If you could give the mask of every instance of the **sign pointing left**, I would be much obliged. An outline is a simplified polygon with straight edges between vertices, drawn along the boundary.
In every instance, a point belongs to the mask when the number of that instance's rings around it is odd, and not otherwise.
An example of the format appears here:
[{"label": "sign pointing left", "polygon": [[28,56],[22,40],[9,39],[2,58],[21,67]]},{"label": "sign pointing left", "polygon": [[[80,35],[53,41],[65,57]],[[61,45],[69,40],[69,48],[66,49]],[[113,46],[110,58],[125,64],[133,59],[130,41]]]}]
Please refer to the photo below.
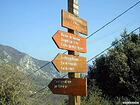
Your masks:
[{"label": "sign pointing left", "polygon": [[70,33],[59,30],[60,31],[57,31],[53,37],[54,42],[55,42],[59,49],[60,48],[61,49],[75,51],[85,53],[87,52],[86,45],[86,38],[81,37],[77,35]]},{"label": "sign pointing left", "polygon": [[81,73],[85,73],[87,69],[86,58],[84,57],[75,56],[71,55],[63,54],[58,54],[52,62],[53,62],[53,64],[59,72],[74,72]]}]

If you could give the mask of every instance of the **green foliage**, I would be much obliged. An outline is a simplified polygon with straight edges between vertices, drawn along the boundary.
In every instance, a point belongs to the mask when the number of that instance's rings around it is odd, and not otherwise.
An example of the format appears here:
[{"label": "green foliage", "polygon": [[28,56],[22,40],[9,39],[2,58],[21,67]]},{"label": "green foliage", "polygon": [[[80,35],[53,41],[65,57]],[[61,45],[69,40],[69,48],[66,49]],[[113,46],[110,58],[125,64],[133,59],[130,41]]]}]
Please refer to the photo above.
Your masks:
[{"label": "green foliage", "polygon": [[24,74],[17,69],[17,66],[9,64],[1,64],[0,67],[0,73],[1,71],[0,76],[0,103],[3,105],[9,105],[7,104],[14,105],[28,105],[30,103],[29,100],[25,99],[30,95],[30,90],[32,89],[32,85],[30,80],[26,80],[26,79],[22,81],[21,81],[25,76]]},{"label": "green foliage", "polygon": [[[0,105],[55,105],[56,103],[62,105],[64,97],[62,96],[53,96],[51,93],[47,88],[31,97],[29,97],[37,91],[41,89],[42,89],[43,85],[42,88],[40,85],[40,87],[35,84],[34,80],[32,80],[32,77],[28,78],[21,70],[23,69],[18,66],[13,64],[9,64],[4,62],[2,63],[0,63]],[[46,84],[47,86],[47,81]]]},{"label": "green foliage", "polygon": [[84,99],[84,101],[83,99],[81,105],[111,105],[111,103],[108,99],[103,97],[102,94],[101,90],[100,90],[96,88],[92,93],[92,94],[88,96],[89,97]]},{"label": "green foliage", "polygon": [[[118,105],[124,100],[137,101],[135,100],[140,101],[138,97],[140,97],[140,75],[139,77],[140,71],[140,36],[136,34],[132,33],[131,35],[128,35],[126,31],[120,36],[122,36],[122,40],[120,41],[116,40],[112,43],[114,46],[115,47],[111,49],[105,54],[96,59],[96,60],[94,63],[93,67],[90,68],[89,75],[88,74],[89,80],[89,85],[90,89],[96,85],[102,90],[103,94],[109,97],[111,101],[112,100],[115,100],[116,104],[118,104]],[[91,79],[91,75],[94,75],[95,82],[91,82],[92,78]],[[118,97],[117,99],[115,98]]]},{"label": "green foliage", "polygon": [[0,66],[0,105],[44,105],[48,104],[48,101],[46,100],[49,93],[43,94],[49,90],[47,90],[45,89],[44,91],[37,94],[32,97],[29,97],[38,90],[31,79],[27,78],[26,74],[25,74],[21,71],[22,69],[16,65],[11,64],[1,63]]}]

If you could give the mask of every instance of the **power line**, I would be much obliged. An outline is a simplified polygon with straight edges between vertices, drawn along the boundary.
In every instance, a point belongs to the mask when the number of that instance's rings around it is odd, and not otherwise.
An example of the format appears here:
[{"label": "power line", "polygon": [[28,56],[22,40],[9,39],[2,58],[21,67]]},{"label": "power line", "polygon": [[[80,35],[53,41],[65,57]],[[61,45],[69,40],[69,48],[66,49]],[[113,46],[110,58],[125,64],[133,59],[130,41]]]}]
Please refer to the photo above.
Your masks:
[{"label": "power line", "polygon": [[[87,61],[88,64],[91,60],[92,60],[96,58],[103,53],[111,48],[116,44],[118,43],[114,43],[114,44],[110,46],[98,54]],[[45,87],[39,90],[35,93],[30,96],[31,97],[35,95],[41,91],[49,87],[46,86]],[[139,27],[135,29],[129,33],[126,37],[127,37],[137,30],[139,29],[140,31],[140,27]],[[67,76],[69,74],[67,74],[63,76],[63,78]],[[121,38],[118,42],[122,40]]]},{"label": "power line", "polygon": [[43,87],[43,88],[35,92],[34,94],[30,95],[30,97],[32,97],[36,94],[39,93],[45,89],[49,87]]},{"label": "power line", "polygon": [[112,47],[113,46],[111,46],[107,48],[92,58],[87,61],[87,63],[88,63],[94,59],[95,58],[96,58],[103,53]]},{"label": "power line", "polygon": [[[103,53],[111,48],[116,44],[118,43],[116,43],[112,45],[104,50],[100,53],[95,56],[87,61],[87,63],[94,59],[95,58],[96,58]],[[31,97],[38,93],[39,92],[49,87],[46,87],[48,86],[45,87],[41,89],[35,93],[31,95]],[[127,35],[128,36],[137,30],[140,29],[140,27],[137,28],[132,31],[132,32]],[[67,74],[63,76],[63,79],[66,75],[67,76]],[[121,41],[123,39],[118,40]]]},{"label": "power line", "polygon": [[[101,30],[114,21],[118,18],[120,17],[133,8],[140,3],[140,1],[139,1],[133,5],[119,15],[112,20],[108,22],[100,28],[86,38],[87,39],[88,39],[93,35],[100,31]],[[47,63],[46,64],[42,66],[38,69],[35,71],[33,72],[35,73],[46,66],[50,64],[51,62]],[[28,77],[32,75],[32,74],[32,73],[27,76]],[[64,52],[64,53],[65,54],[67,51]]]},{"label": "power line", "polygon": [[110,21],[108,22],[100,28],[86,38],[87,40],[89,38],[101,30],[107,26],[111,23],[113,22],[120,17],[126,13],[140,3],[140,1],[139,1],[133,5],[123,12]]},{"label": "power line", "polygon": [[[133,34],[136,30],[139,30],[139,32],[140,32],[140,27],[136,28],[123,38],[122,38],[112,45],[110,47],[106,48],[104,51],[102,51],[102,53],[99,53],[101,54],[109,49],[118,43],[118,42],[121,42],[123,39],[130,36],[130,35]],[[89,62],[94,59],[95,57],[92,58],[88,60],[87,62]],[[95,55],[98,56],[99,54]],[[92,95],[93,93],[90,94]],[[140,33],[139,34],[140,34]]]},{"label": "power line", "polygon": [[[29,77],[33,74],[37,72],[43,68],[51,63],[52,62],[49,62],[45,64],[36,70],[32,72],[34,73],[31,73],[25,77],[21,80],[20,80],[18,84],[17,82],[17,85],[23,80],[27,77]],[[65,51],[64,53],[66,53]],[[42,72],[41,71],[41,73],[42,73]],[[46,75],[45,74],[45,76],[46,76]]]},{"label": "power line", "polygon": [[[110,21],[108,22],[100,28],[86,38],[87,39],[88,39],[95,34],[110,24],[123,15],[133,8],[140,3],[140,1],[139,1],[133,5],[123,12],[116,17]],[[88,62],[89,62],[103,53],[107,50],[113,46],[110,46],[110,47],[106,49],[94,57],[87,61]],[[46,63],[46,64],[42,66],[38,69],[35,71],[33,72],[35,73],[46,66],[50,64],[52,62],[50,62]],[[32,73],[27,76],[28,77],[32,75],[32,74]],[[65,53],[68,51],[64,52]],[[22,80],[24,80],[23,78]]]},{"label": "power line", "polygon": [[[52,62],[49,62],[39,68],[35,71],[32,71],[35,73],[43,68],[51,63]],[[32,73],[27,76],[27,77],[31,76],[33,73]]]},{"label": "power line", "polygon": [[[89,35],[86,39],[88,39],[95,34],[100,31],[104,28],[110,24],[123,15],[133,8],[140,3],[140,1],[139,1],[133,5],[123,12],[110,21],[108,22],[100,28],[93,33]],[[98,54],[94,57],[88,60],[87,63],[94,59],[95,58],[96,58],[103,53],[112,47],[113,46],[111,46],[107,48],[100,53]],[[46,65],[44,65],[40,68],[42,68],[48,65],[47,63]],[[68,75],[64,75],[63,78],[66,76]],[[64,52],[64,53],[65,54],[67,51]]]},{"label": "power line", "polygon": [[[103,54],[103,53],[111,48],[118,43],[114,43],[114,44],[110,46],[98,54],[87,61],[87,63],[88,63],[99,56],[99,55]],[[135,29],[127,35],[127,37],[134,32],[139,29],[140,29],[140,27],[139,27]],[[121,38],[118,42],[122,40]]]},{"label": "power line", "polygon": [[[88,39],[95,34],[110,24],[123,15],[136,6],[140,3],[140,1],[139,1],[133,5],[120,14],[110,21],[108,22],[104,25],[98,29],[93,33],[89,35],[86,39]],[[68,52],[66,51],[65,51],[64,54]]]},{"label": "power line", "polygon": [[[46,86],[41,89],[37,91],[31,95],[29,96],[32,97],[38,93],[42,91],[47,88],[49,87],[47,86]],[[64,74],[66,75],[62,76],[63,79],[65,77],[69,74]]]}]

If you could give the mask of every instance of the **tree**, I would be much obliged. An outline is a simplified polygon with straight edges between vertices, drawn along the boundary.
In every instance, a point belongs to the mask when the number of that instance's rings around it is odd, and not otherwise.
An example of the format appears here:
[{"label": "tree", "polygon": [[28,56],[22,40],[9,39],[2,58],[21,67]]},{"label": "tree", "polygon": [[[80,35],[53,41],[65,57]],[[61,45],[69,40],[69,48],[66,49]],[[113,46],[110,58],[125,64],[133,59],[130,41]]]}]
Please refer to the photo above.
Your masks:
[{"label": "tree", "polygon": [[[112,44],[115,46],[106,53],[108,54],[105,54],[96,59],[94,65],[90,71],[88,76],[94,75],[94,78],[98,86],[103,92],[104,94],[109,96],[110,98],[121,97],[127,97],[131,100],[136,100],[136,98],[140,97],[140,75],[139,77],[140,71],[140,36],[136,34],[132,33],[131,35],[128,35],[126,31],[120,36],[122,37],[121,41],[115,40]],[[93,84],[90,81],[89,85]]]},{"label": "tree", "polygon": [[32,87],[31,81],[26,79],[22,81],[21,81],[24,77],[25,79],[25,74],[17,69],[17,66],[16,66],[12,64],[0,64],[0,105],[22,105],[20,104],[25,105],[30,105],[31,103],[31,101],[27,98],[30,94],[30,92],[33,88]]},{"label": "tree", "polygon": [[[27,77],[27,74],[24,74],[21,67],[18,66],[13,64],[9,64],[4,62],[1,63],[0,64],[0,105],[46,105],[58,103],[63,104],[63,102],[62,100],[66,97],[62,96],[55,96],[51,95],[51,93],[47,88],[36,94],[33,93],[35,93],[43,87],[37,88],[36,83],[35,85],[31,77]],[[55,99],[56,101],[53,100]],[[32,95],[34,96],[31,96]],[[57,99],[59,100],[56,100]]]}]

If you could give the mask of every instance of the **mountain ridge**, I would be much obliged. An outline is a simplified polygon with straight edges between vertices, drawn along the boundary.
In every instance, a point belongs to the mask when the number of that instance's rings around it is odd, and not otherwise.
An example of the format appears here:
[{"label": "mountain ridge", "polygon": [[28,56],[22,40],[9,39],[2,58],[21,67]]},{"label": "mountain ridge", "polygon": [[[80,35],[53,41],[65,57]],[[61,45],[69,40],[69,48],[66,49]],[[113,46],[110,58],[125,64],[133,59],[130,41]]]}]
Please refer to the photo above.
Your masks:
[{"label": "mountain ridge", "polygon": [[[34,82],[38,81],[37,84],[38,85],[40,85],[40,82],[41,84],[42,86],[46,84],[46,83],[44,82],[46,81],[50,82],[53,78],[56,78],[61,76],[54,67],[52,63],[48,61],[40,60],[37,59],[32,57],[29,55],[23,52],[21,52],[14,48],[9,46],[0,44],[0,63],[6,63],[15,64],[20,70],[21,71],[28,75],[31,75],[31,79],[32,78],[36,81]],[[43,65],[48,64],[45,66]],[[43,84],[41,83],[45,83],[45,84]]]}]

